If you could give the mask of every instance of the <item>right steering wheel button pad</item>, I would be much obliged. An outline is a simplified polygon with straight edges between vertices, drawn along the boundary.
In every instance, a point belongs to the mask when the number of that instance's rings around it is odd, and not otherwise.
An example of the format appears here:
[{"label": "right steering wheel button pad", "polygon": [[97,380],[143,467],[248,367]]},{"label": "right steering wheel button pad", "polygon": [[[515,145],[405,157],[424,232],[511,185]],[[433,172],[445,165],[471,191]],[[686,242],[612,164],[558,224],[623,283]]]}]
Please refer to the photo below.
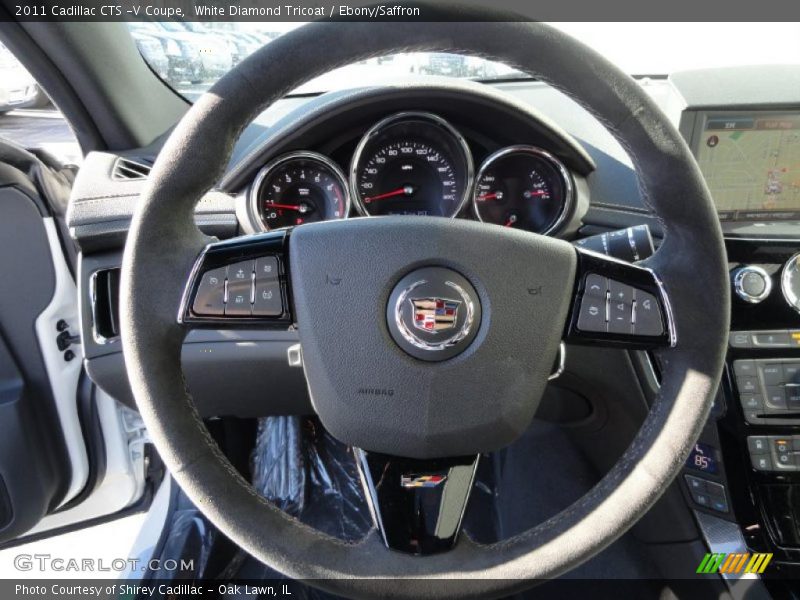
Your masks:
[{"label": "right steering wheel button pad", "polygon": [[608,333],[635,336],[660,336],[664,334],[663,318],[659,302],[653,294],[616,280],[592,273],[587,275],[578,318],[578,328],[587,332]]}]

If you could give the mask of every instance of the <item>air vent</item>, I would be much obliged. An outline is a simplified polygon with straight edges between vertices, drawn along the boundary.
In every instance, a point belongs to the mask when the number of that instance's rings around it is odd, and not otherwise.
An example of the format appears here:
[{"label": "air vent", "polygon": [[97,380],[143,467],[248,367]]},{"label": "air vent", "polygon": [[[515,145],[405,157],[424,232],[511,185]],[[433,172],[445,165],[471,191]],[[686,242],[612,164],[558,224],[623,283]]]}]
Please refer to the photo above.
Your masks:
[{"label": "air vent", "polygon": [[113,180],[142,180],[147,178],[151,170],[151,165],[144,162],[138,162],[127,158],[119,157],[116,162],[112,174]]},{"label": "air vent", "polygon": [[119,294],[120,268],[113,268],[98,271],[93,274],[91,281],[91,291],[93,326],[94,341],[101,344],[116,340],[119,336]]}]

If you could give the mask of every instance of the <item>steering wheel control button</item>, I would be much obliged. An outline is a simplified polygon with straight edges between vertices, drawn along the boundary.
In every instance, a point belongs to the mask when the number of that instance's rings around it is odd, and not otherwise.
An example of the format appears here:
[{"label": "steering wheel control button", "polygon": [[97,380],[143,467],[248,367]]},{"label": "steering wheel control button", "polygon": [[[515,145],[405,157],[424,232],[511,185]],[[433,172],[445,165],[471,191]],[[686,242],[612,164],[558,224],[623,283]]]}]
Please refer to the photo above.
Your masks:
[{"label": "steering wheel control button", "polygon": [[585,296],[582,301],[579,313],[578,324],[578,328],[584,331],[591,332],[606,332],[608,329],[607,317],[606,313],[607,309],[607,305],[606,298],[594,298],[590,296]]},{"label": "steering wheel control button", "polygon": [[733,273],[733,285],[736,295],[745,302],[753,304],[758,304],[768,297],[772,289],[772,280],[770,276],[763,268],[755,266],[745,266],[737,269]]},{"label": "steering wheel control button", "polygon": [[277,281],[259,281],[257,277],[255,285],[255,295],[252,310],[252,315],[270,317],[280,316],[283,312],[283,307],[280,283]]},{"label": "steering wheel control button", "polygon": [[248,282],[252,279],[253,267],[253,261],[251,260],[239,262],[229,265],[228,270],[228,276],[229,282]]},{"label": "steering wheel control button", "polygon": [[639,290],[635,290],[634,315],[634,322],[633,327],[635,335],[654,336],[658,336],[663,335],[664,331],[663,320],[658,301],[653,295]]},{"label": "steering wheel control button", "polygon": [[596,274],[589,274],[586,279],[584,294],[587,297],[601,299],[605,301],[608,289],[608,279]]},{"label": "steering wheel control button", "polygon": [[252,306],[252,283],[250,280],[246,281],[238,281],[228,280],[227,298],[225,308],[225,315],[238,317],[247,316],[251,316]]},{"label": "steering wheel control button", "polygon": [[277,282],[279,277],[279,267],[277,257],[271,256],[256,258],[255,265],[256,283],[263,282]]},{"label": "steering wheel control button", "polygon": [[192,307],[192,310],[199,315],[220,316],[224,315],[224,311],[226,272],[226,267],[206,271],[202,276],[198,287]]},{"label": "steering wheel control button", "polygon": [[586,277],[578,313],[577,328],[581,331],[589,333],[607,333],[622,336],[641,336],[656,337],[663,336],[665,332],[660,304],[655,295],[634,286],[594,273],[589,273]]},{"label": "steering wheel control button", "polygon": [[468,280],[453,270],[440,267],[426,267],[408,273],[395,286],[389,298],[386,311],[388,328],[393,339],[405,352],[418,359],[428,361],[439,361],[451,358],[466,350],[476,335],[481,321],[481,306],[477,293]]},{"label": "steering wheel control button", "polygon": [[586,278],[583,297],[579,311],[578,322],[578,329],[589,332],[608,332],[608,279],[596,274],[589,274]]},{"label": "steering wheel control button", "polygon": [[208,244],[199,255],[192,270],[192,275],[185,289],[177,321],[182,324],[203,327],[250,326],[255,325],[282,330],[292,324],[292,316],[288,307],[287,276],[284,259],[288,232],[282,230]]},{"label": "steering wheel control button", "polygon": [[634,289],[631,287],[613,280],[609,280],[608,296],[609,306],[609,318],[608,329],[609,333],[625,334],[629,335],[633,333],[633,307]]}]

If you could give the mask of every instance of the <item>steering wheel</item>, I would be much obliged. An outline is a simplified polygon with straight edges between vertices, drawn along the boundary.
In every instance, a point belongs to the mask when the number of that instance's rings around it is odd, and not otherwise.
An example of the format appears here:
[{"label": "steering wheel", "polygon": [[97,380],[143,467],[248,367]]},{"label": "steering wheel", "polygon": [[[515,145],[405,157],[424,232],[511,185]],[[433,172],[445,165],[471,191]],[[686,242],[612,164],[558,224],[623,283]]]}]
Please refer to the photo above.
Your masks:
[{"label": "steering wheel", "polygon": [[[173,131],[159,155],[129,230],[122,269],[121,319],[124,356],[135,399],[157,450],[184,492],[222,532],[251,555],[288,576],[349,596],[414,597],[477,597],[509,593],[562,574],[601,551],[631,527],[652,506],[680,470],[707,417],[724,362],[729,313],[726,260],[720,227],[707,189],[688,148],[672,124],[633,80],[583,44],[543,24],[513,22],[515,17],[487,10],[482,23],[311,23],[281,37],[240,63],[198,100]],[[589,110],[626,149],[635,165],[643,197],[663,226],[665,240],[647,263],[632,265],[577,249],[566,241],[464,220],[414,217],[362,218],[320,223],[220,242],[202,235],[193,221],[195,204],[220,179],[238,134],[264,108],[304,82],[340,66],[379,55],[414,51],[469,53],[506,63],[557,88]],[[376,528],[361,541],[348,544],[309,528],[270,504],[234,469],[212,439],[195,410],[181,372],[181,346],[187,331],[194,327],[292,328],[297,327],[311,402],[324,427],[355,451]],[[647,348],[660,355],[663,385],[641,429],[618,463],[581,500],[535,528],[499,543],[481,545],[458,532],[478,456],[511,443],[529,426],[563,341],[621,348]]]}]

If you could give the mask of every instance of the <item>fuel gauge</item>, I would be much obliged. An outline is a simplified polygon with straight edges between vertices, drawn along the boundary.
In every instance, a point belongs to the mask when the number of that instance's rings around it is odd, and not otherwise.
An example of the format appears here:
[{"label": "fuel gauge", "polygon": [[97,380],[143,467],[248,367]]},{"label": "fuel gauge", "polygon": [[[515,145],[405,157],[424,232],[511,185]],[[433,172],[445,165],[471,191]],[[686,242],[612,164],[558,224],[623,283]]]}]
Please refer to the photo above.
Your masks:
[{"label": "fuel gauge", "polygon": [[543,234],[554,233],[563,224],[572,209],[573,201],[573,188],[570,174],[560,161],[545,151],[532,146],[511,146],[494,153],[485,160],[479,171],[473,196],[473,204],[476,215],[481,221]]}]

